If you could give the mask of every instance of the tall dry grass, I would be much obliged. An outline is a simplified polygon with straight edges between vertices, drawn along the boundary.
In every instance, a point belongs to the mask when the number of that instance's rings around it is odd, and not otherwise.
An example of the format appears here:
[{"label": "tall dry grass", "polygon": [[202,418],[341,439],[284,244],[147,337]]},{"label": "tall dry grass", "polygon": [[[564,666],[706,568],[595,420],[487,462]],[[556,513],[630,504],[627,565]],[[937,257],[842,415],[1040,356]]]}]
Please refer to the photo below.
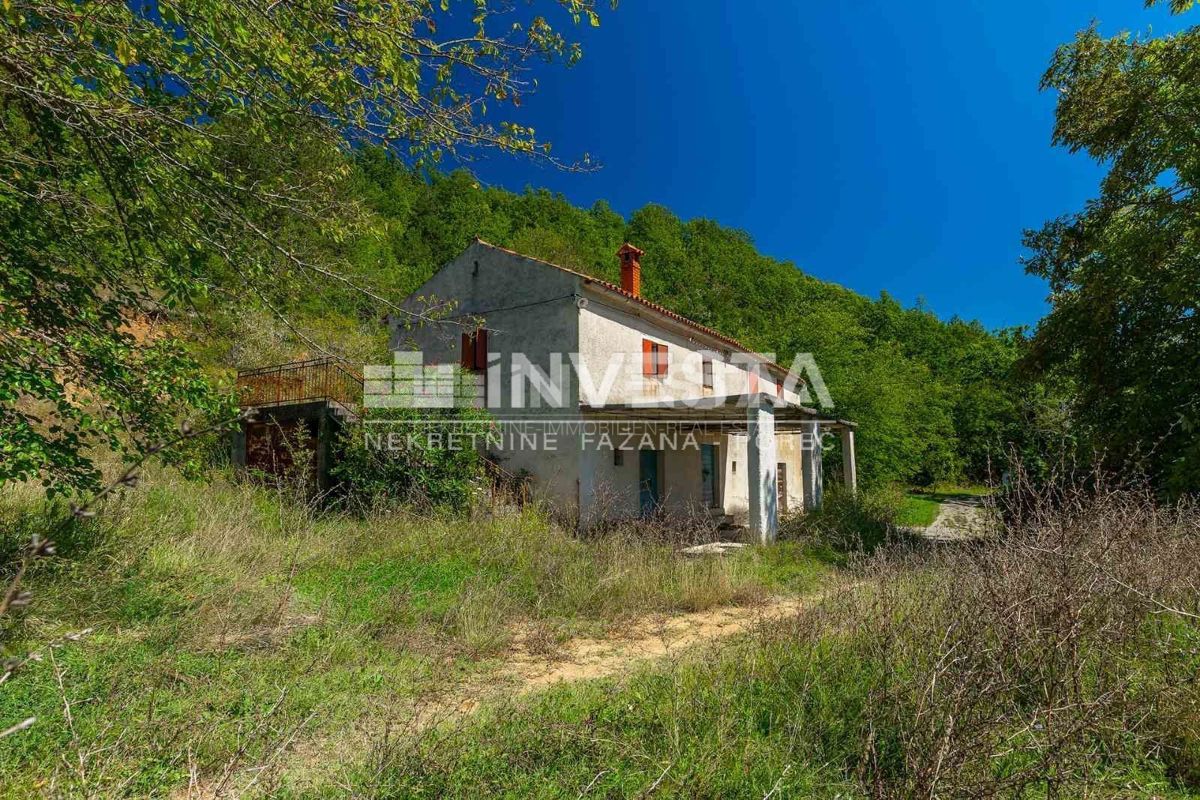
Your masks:
[{"label": "tall dry grass", "polygon": [[526,707],[505,710],[479,725],[405,750],[385,769],[362,780],[364,791],[399,797],[416,790],[447,797],[468,797],[500,791],[548,796],[635,795],[653,787],[654,796],[693,797],[771,796],[900,798],[1063,797],[1186,797],[1200,789],[1200,510],[1190,504],[1161,506],[1148,491],[1110,488],[1099,478],[1029,493],[992,516],[991,538],[964,545],[930,547],[894,543],[852,560],[853,582],[791,620],[719,651],[641,672],[616,683],[565,688]]},{"label": "tall dry grass", "polygon": [[1100,476],[1031,491],[1021,486],[996,508],[991,539],[966,546],[934,548],[893,547],[858,563],[859,586],[798,620],[792,635],[810,648],[833,637],[845,656],[873,666],[874,674],[863,694],[853,761],[856,776],[867,793],[880,798],[959,796],[1075,796],[1131,765],[1158,764],[1180,783],[1200,787],[1200,511],[1191,503],[1161,506],[1149,491],[1110,487]]}]

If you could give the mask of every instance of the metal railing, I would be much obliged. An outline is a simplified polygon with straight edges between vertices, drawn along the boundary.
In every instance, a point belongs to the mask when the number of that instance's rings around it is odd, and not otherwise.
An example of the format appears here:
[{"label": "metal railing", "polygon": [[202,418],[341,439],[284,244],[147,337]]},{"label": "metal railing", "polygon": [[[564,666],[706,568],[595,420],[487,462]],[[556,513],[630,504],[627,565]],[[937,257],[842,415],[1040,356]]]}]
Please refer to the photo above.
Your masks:
[{"label": "metal railing", "polygon": [[237,377],[237,391],[241,408],[275,406],[306,402],[327,401],[337,404],[349,411],[356,411],[361,405],[363,389],[363,377],[340,360],[330,358],[320,358],[240,371]]}]

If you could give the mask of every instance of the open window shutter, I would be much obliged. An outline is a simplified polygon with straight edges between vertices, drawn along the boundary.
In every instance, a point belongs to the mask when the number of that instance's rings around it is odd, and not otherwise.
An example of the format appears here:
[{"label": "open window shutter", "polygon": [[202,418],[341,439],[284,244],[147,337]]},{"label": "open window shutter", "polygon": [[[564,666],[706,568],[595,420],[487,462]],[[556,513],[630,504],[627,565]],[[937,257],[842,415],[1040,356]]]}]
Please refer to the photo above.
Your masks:
[{"label": "open window shutter", "polygon": [[751,371],[749,374],[749,383],[748,394],[756,394],[759,390],[759,377],[756,371]]},{"label": "open window shutter", "polygon": [[658,345],[657,362],[657,374],[662,375],[666,375],[668,370],[668,349],[666,345]]},{"label": "open window shutter", "polygon": [[643,374],[648,376],[655,374],[654,363],[654,345],[649,339],[643,339]]},{"label": "open window shutter", "polygon": [[473,343],[471,334],[464,332],[461,335],[461,357],[460,361],[463,369],[471,369],[473,364]]},{"label": "open window shutter", "polygon": [[475,337],[474,368],[478,370],[485,370],[487,366],[488,342],[487,336],[488,332],[486,329],[482,328],[477,331]]}]

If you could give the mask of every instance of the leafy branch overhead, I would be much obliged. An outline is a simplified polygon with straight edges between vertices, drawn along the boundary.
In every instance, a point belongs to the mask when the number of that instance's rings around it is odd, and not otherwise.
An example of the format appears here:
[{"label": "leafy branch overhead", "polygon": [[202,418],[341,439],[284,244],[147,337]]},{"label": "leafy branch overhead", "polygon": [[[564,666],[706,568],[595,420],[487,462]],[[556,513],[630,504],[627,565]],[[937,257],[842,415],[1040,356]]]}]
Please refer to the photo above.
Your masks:
[{"label": "leafy branch overhead", "polygon": [[[287,282],[330,282],[368,291],[345,276],[336,257],[310,240],[343,241],[361,225],[357,201],[342,189],[350,172],[344,153],[365,143],[383,145],[418,165],[489,149],[523,155],[568,169],[586,168],[586,163],[558,160],[535,132],[514,116],[521,101],[536,88],[532,68],[539,62],[574,63],[580,47],[561,34],[552,20],[595,25],[599,20],[594,0],[545,0],[545,10],[503,2],[227,2],[212,0],[134,4],[4,0],[0,22],[0,279],[0,480],[38,478],[52,491],[95,487],[98,475],[83,451],[96,443],[139,452],[185,413],[229,413],[211,384],[161,323],[164,311],[182,312],[229,297],[260,297],[269,308],[272,289]],[[281,233],[302,227],[315,233],[307,239]]]}]

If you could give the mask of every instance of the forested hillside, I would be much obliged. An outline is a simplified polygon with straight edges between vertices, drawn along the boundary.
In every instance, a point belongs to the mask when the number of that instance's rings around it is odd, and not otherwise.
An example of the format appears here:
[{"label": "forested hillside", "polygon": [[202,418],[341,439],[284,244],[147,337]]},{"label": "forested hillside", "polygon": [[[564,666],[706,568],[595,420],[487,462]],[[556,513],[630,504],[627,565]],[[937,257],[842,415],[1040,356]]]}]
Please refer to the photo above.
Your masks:
[{"label": "forested hillside", "polygon": [[[927,482],[961,477],[986,478],[990,467],[998,475],[1010,444],[1022,448],[1052,421],[1040,386],[1018,385],[1009,375],[1024,346],[1019,331],[989,332],[977,323],[942,319],[923,307],[907,308],[885,294],[874,301],[838,285],[813,278],[794,265],[761,255],[747,234],[706,219],[682,221],[664,206],[646,205],[625,219],[601,201],[586,210],[544,190],[528,189],[522,193],[481,186],[467,171],[420,176],[377,150],[361,152],[346,192],[364,205],[363,232],[336,246],[355,277],[392,301],[405,297],[467,245],[473,236],[619,283],[615,251],[624,240],[643,248],[643,295],[789,364],[796,353],[812,352],[836,403],[836,413],[860,422],[860,469],[868,482]],[[344,287],[307,284],[278,292],[277,306],[297,332],[278,322],[281,349],[261,351],[262,330],[272,328],[263,313],[240,318],[238,324],[258,326],[253,336],[220,335],[228,350],[210,353],[211,359],[239,366],[312,352],[318,345],[360,360],[378,357],[383,353],[382,309],[371,297]],[[247,340],[260,340],[260,350],[248,349]]]}]

